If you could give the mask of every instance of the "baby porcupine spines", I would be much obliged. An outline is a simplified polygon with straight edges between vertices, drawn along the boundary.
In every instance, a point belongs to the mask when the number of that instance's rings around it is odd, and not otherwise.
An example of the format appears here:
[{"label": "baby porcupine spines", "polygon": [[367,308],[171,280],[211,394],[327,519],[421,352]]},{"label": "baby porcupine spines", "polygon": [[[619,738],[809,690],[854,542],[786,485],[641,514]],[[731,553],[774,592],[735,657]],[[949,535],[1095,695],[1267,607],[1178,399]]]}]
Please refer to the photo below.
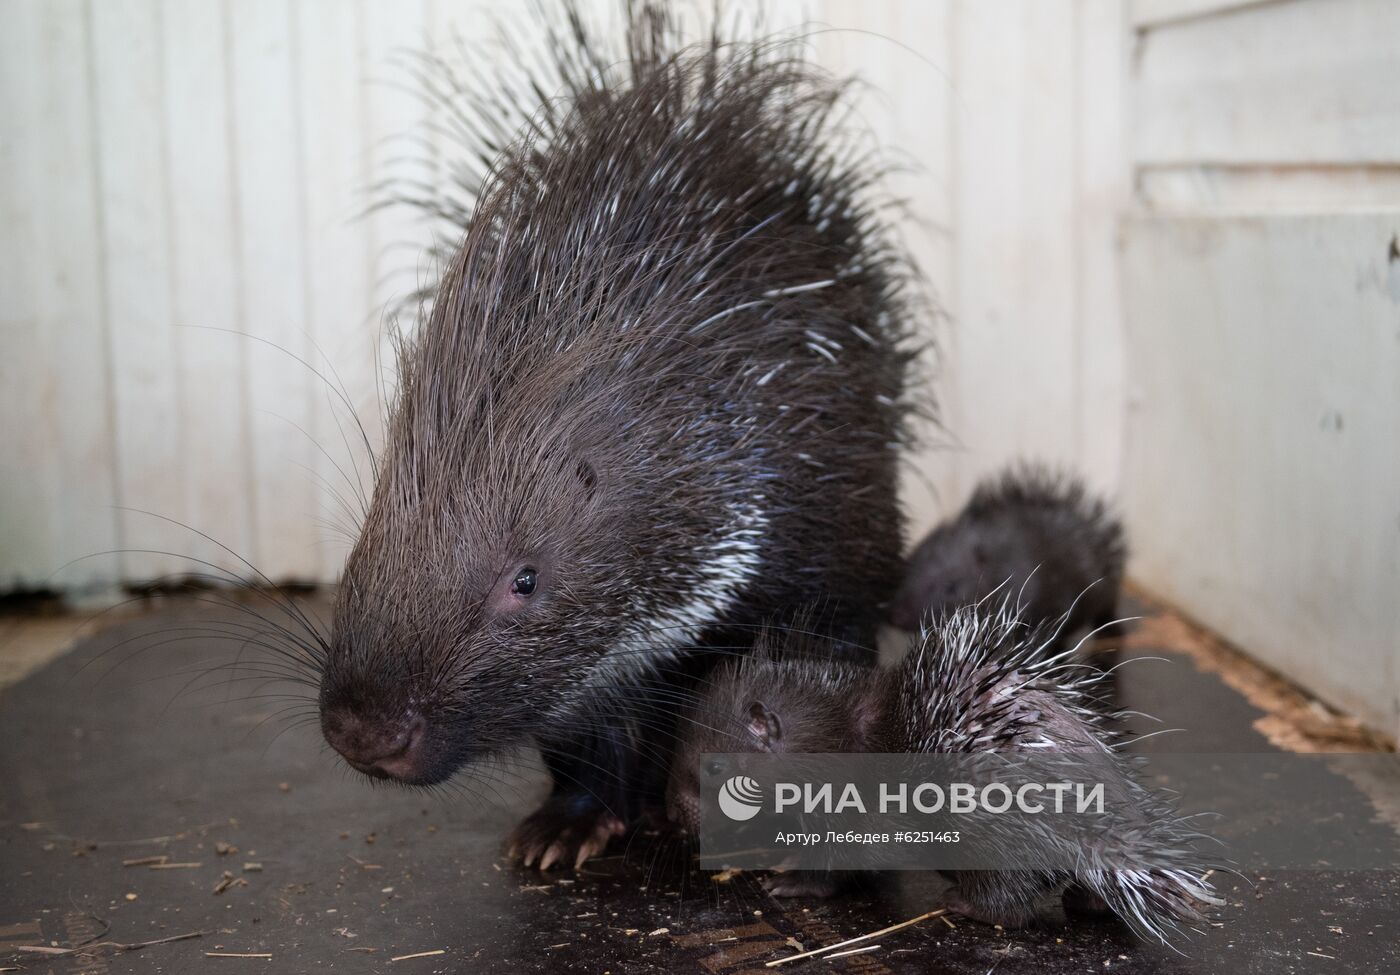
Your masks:
[{"label": "baby porcupine spines", "polygon": [[1094,555],[1094,566],[1107,581],[1120,576],[1128,552],[1122,527],[1105,499],[1091,492],[1080,478],[1044,463],[1021,461],[977,485],[964,511],[971,518],[985,517],[1002,510],[1021,509],[1083,541],[1085,549]]},{"label": "baby porcupine spines", "polygon": [[1221,903],[1206,880],[1199,847],[1205,837],[1175,812],[1170,803],[1138,782],[1132,764],[1118,753],[1096,690],[1103,673],[1072,660],[1072,651],[1056,651],[1054,626],[1022,623],[1006,598],[966,606],[927,623],[892,679],[895,692],[888,700],[890,718],[879,736],[896,741],[903,735],[907,750],[934,753],[1029,752],[1042,755],[1085,756],[1088,768],[1104,770],[1114,824],[1088,843],[1050,831],[1044,838],[1074,870],[979,871],[958,873],[948,902],[963,914],[1011,926],[1031,919],[1034,900],[1067,884],[1093,896],[1144,938],[1163,941],[1204,920],[1204,909]]},{"label": "baby porcupine spines", "polygon": [[[1114,815],[1108,828],[1087,834],[1050,827],[1031,836],[1013,830],[1001,839],[1026,851],[1027,869],[957,871],[945,905],[971,918],[1012,928],[1031,922],[1040,899],[1064,891],[1066,906],[1107,908],[1145,937],[1164,941],[1201,920],[1203,908],[1216,902],[1195,848],[1200,835],[1161,798],[1137,782],[1130,764],[1116,753],[1096,693],[1101,671],[1073,660],[1071,651],[1054,652],[1055,627],[1024,624],[1006,599],[967,606],[928,622],[899,666],[881,671],[824,660],[801,650],[806,638],[797,630],[769,629],[759,637],[760,653],[724,665],[701,690],[693,721],[684,726],[668,792],[668,810],[677,822],[694,830],[699,815],[698,763],[706,752],[871,752],[973,755],[1006,752],[1067,757],[1071,768],[1103,775]],[[801,871],[769,879],[774,894],[827,894],[841,884]],[[995,832],[997,819],[980,824]]]},{"label": "baby porcupine spines", "polygon": [[[1057,648],[1061,620],[1034,626],[1021,621],[1008,595],[997,601],[989,597],[927,621],[910,645],[902,662],[888,677],[892,690],[887,696],[889,713],[880,736],[901,743],[900,750],[927,753],[966,753],[1017,748],[1033,743],[1038,747],[1094,749],[1108,746],[1107,711],[1099,698],[1103,672],[1074,662],[1068,653]],[[1067,720],[1038,720],[1038,716],[1061,712]],[[1045,710],[1051,698],[1056,707]]]},{"label": "baby porcupine spines", "polygon": [[915,631],[922,619],[983,598],[1003,587],[1019,601],[1018,611],[1027,623],[1041,623],[1068,616],[1060,635],[1062,643],[1083,630],[1104,626],[1114,621],[1126,555],[1123,531],[1106,501],[1089,491],[1079,478],[1040,464],[1023,462],[981,482],[958,515],[936,526],[909,555],[900,589],[891,607],[891,622],[903,629]]},{"label": "baby porcupine spines", "polygon": [[1115,831],[1104,848],[1085,851],[1084,863],[1075,871],[1075,883],[1101,900],[1107,908],[1143,938],[1169,944],[1190,929],[1196,929],[1207,920],[1208,911],[1225,904],[1207,878],[1209,871],[1204,867],[1201,847],[1210,840],[1151,792],[1139,785],[1137,789],[1141,829]]}]

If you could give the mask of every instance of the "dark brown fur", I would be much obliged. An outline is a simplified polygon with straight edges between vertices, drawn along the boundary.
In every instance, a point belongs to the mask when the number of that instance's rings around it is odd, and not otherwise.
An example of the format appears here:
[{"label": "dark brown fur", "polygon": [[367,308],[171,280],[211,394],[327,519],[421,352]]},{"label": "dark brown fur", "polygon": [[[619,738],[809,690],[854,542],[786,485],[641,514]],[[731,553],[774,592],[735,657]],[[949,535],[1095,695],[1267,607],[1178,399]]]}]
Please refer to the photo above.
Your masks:
[{"label": "dark brown fur", "polygon": [[[558,37],[541,108],[511,106],[527,123],[498,154],[489,133],[497,96],[452,95],[457,116],[488,127],[482,157],[491,159],[458,248],[443,271],[427,318],[399,353],[400,383],[369,512],[344,572],[321,690],[323,724],[334,745],[363,758],[411,733],[412,753],[377,770],[409,782],[439,782],[467,762],[540,741],[559,790],[526,839],[527,854],[552,861],[627,814],[642,758],[631,741],[646,706],[665,708],[675,680],[658,672],[681,650],[730,644],[751,625],[833,592],[841,596],[825,624],[867,641],[892,592],[887,567],[898,557],[901,523],[895,497],[896,448],[908,439],[906,268],[868,199],[873,167],[843,151],[832,117],[841,91],[787,45],[716,38],[695,48],[679,45],[663,13],[647,5],[634,11],[623,58],[590,39],[577,19]],[[537,569],[538,590],[522,600],[510,588],[523,567]],[[544,853],[557,832],[568,849]]]},{"label": "dark brown fur", "polygon": [[[791,661],[792,648],[811,644],[811,637],[787,632],[764,633],[758,654],[726,665],[710,680],[684,728],[667,793],[668,816],[688,831],[699,828],[699,769],[702,754],[745,752],[857,752],[967,754],[1007,751],[1088,755],[1103,769],[1118,767],[1118,808],[1137,812],[1095,849],[1058,850],[1063,860],[1084,863],[1077,871],[958,871],[944,904],[968,917],[1010,928],[1031,923],[1043,898],[1066,894],[1066,906],[1102,905],[1148,936],[1164,939],[1180,925],[1201,920],[1201,908],[1215,901],[1193,848],[1198,835],[1177,817],[1166,803],[1137,783],[1128,765],[1113,757],[1104,713],[1096,698],[1099,672],[1052,655],[1053,630],[1023,624],[1008,606],[973,604],[929,622],[897,668],[881,671],[825,661],[809,650]],[[843,879],[801,871],[771,877],[769,891],[780,894],[826,895]],[[1045,843],[1062,843],[1064,838],[1049,834]],[[1104,865],[1131,868],[1124,873]]]},{"label": "dark brown fur", "polygon": [[1059,632],[1065,640],[1114,621],[1127,550],[1121,526],[1104,501],[1091,494],[1079,479],[1043,466],[1022,463],[980,483],[958,517],[935,528],[909,556],[902,584],[891,611],[891,621],[901,629],[917,630],[926,616],[937,616],[980,599],[999,588],[1019,602],[1022,618],[1035,625],[1067,617]]}]

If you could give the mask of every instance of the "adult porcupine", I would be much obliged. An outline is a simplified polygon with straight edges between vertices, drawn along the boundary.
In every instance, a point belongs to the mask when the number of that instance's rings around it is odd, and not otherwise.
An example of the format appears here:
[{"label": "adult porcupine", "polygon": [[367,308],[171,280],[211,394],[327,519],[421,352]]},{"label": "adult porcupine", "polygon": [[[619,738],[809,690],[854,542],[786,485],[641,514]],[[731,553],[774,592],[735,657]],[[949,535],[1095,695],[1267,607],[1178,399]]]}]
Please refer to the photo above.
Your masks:
[{"label": "adult porcupine", "polygon": [[[960,755],[1011,752],[1064,759],[1106,785],[1110,816],[1090,831],[1046,829],[1018,836],[1020,826],[993,815],[976,820],[982,839],[1024,852],[1025,870],[956,870],[944,905],[966,916],[1010,928],[1031,922],[1038,902],[1049,894],[1064,893],[1066,908],[1109,909],[1141,934],[1159,940],[1202,919],[1203,908],[1218,904],[1200,861],[1201,834],[1173,812],[1169,803],[1137,782],[1131,764],[1117,756],[1096,691],[1101,672],[1069,661],[1073,651],[1051,652],[1058,639],[1052,627],[1024,624],[1007,601],[969,605],[928,622],[899,666],[882,672],[826,659],[813,645],[821,640],[788,628],[761,634],[756,651],[715,671],[684,725],[667,790],[668,815],[693,832],[699,825],[699,766],[703,754],[765,751],[799,753],[861,752]],[[828,895],[850,876],[801,871],[775,874],[766,883],[778,895]]]},{"label": "adult porcupine", "polygon": [[[554,795],[516,831],[527,863],[581,862],[621,829],[639,801],[665,784],[653,728],[638,742],[637,715],[669,709],[680,674],[702,671],[727,645],[752,642],[751,626],[813,599],[828,599],[824,628],[867,646],[894,588],[889,570],[900,550],[895,451],[909,436],[907,270],[870,200],[873,165],[842,148],[833,116],[843,89],[803,61],[792,43],[711,38],[699,46],[682,46],[665,11],[649,5],[631,11],[622,54],[607,52],[570,12],[568,32],[553,38],[553,74],[517,88],[515,117],[529,119],[502,149],[489,133],[478,148],[489,167],[424,321],[399,356],[400,383],[368,513],[343,575],[319,697],[325,737],[357,770],[410,783],[436,783],[470,762],[536,740],[555,779]],[[505,111],[499,95],[486,94],[452,110],[488,126]]]},{"label": "adult porcupine", "polygon": [[1033,623],[1048,622],[1069,614],[1061,633],[1066,638],[1076,637],[1086,628],[1106,627],[1115,620],[1127,549],[1122,526],[1103,499],[1092,494],[1079,478],[1044,465],[1022,462],[980,482],[958,516],[934,528],[909,556],[900,590],[891,607],[891,621],[903,630],[917,630],[925,614],[940,615],[977,600],[1002,587],[1019,602],[1021,619]]}]

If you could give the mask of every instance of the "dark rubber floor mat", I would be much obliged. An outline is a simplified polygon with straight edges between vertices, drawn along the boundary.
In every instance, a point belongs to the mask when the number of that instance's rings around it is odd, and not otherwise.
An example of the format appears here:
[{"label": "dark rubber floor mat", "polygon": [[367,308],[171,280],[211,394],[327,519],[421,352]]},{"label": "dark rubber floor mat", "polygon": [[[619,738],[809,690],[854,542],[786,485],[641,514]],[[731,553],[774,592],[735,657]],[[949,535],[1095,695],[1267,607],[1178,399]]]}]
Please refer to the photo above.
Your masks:
[{"label": "dark rubber floor mat", "polygon": [[[746,874],[722,882],[693,869],[685,847],[663,834],[641,833],[578,873],[542,875],[521,869],[503,856],[503,836],[542,794],[543,778],[528,767],[487,769],[433,793],[374,786],[331,758],[309,716],[309,698],[283,699],[291,685],[227,681],[230,644],[197,639],[190,629],[228,616],[184,605],[111,628],[0,694],[0,971],[47,972],[589,972],[939,972],[1049,975],[1061,972],[1203,973],[1400,972],[1400,877],[1387,870],[1215,877],[1230,902],[1216,926],[1174,950],[1138,943],[1114,922],[1050,919],[1032,931],[1004,932],[957,919],[934,918],[855,947],[880,946],[865,953],[765,969],[766,961],[870,932],[927,912],[944,885],[936,876],[905,873],[865,893],[829,901],[774,901]],[[1180,657],[1125,667],[1118,673],[1122,701],[1186,730],[1170,744],[1179,751],[1264,751],[1272,747],[1251,728],[1258,713],[1228,687]],[[1339,776],[1335,783],[1365,823],[1354,842],[1384,845],[1396,837],[1374,817],[1368,797]],[[130,945],[161,940],[135,951],[68,947],[102,941]]]}]

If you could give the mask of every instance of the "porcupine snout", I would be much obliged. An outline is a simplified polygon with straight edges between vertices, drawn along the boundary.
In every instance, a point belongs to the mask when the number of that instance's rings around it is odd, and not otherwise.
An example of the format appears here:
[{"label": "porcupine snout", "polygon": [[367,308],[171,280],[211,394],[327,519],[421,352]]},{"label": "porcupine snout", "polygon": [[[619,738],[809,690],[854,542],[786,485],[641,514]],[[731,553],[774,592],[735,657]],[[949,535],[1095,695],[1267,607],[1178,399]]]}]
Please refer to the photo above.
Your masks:
[{"label": "porcupine snout", "polygon": [[426,721],[420,714],[409,712],[394,716],[366,715],[347,708],[325,710],[322,715],[322,730],[327,741],[356,770],[373,777],[411,782],[423,778],[424,745],[427,729]]}]

